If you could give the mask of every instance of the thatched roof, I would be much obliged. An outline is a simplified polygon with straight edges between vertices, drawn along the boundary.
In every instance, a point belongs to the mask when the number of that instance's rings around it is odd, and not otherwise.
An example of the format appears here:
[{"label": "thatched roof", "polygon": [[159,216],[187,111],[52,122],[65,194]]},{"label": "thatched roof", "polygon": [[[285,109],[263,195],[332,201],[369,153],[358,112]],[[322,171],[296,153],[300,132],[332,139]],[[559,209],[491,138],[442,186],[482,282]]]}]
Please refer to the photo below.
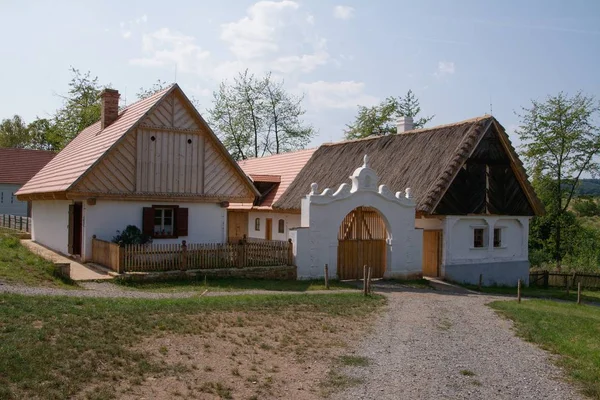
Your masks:
[{"label": "thatched roof", "polygon": [[379,175],[381,184],[385,184],[394,192],[410,187],[418,210],[425,213],[432,213],[457,173],[485,133],[491,126],[495,126],[503,138],[503,142],[510,157],[513,168],[536,214],[543,213],[543,208],[527,179],[525,171],[504,130],[494,117],[487,115],[456,123],[381,137],[371,137],[363,139],[323,145],[316,151],[288,188],[273,205],[273,209],[290,210],[300,209],[300,200],[309,193],[311,183],[317,182],[321,191],[326,187],[337,188],[340,184],[348,181],[350,173],[358,166],[364,155],[368,153],[370,166]]}]

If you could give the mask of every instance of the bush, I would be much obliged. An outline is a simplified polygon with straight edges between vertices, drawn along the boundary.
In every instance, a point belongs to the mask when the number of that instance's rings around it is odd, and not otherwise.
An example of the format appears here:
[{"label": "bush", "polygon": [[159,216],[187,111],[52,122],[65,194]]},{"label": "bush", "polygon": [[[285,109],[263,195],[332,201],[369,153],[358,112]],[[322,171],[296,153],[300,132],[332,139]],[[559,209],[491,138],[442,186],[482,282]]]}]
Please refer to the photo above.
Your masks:
[{"label": "bush", "polygon": [[600,214],[600,210],[595,200],[591,198],[579,198],[574,201],[572,206],[574,211],[576,212],[578,216],[583,217],[588,217],[595,216]]},{"label": "bush", "polygon": [[112,241],[122,246],[130,244],[144,244],[152,241],[150,235],[143,234],[141,230],[136,226],[132,225],[128,225],[123,231],[117,231],[117,235],[113,237]]}]

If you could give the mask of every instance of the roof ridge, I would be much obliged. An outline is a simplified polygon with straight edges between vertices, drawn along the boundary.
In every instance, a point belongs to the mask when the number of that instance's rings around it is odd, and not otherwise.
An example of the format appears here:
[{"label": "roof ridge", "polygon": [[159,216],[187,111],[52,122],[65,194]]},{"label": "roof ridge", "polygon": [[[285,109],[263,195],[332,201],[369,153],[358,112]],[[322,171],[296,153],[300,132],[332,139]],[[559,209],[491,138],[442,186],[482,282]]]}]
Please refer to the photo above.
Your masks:
[{"label": "roof ridge", "polygon": [[249,161],[258,160],[270,159],[274,157],[289,156],[287,155],[297,154],[303,152],[310,151],[318,149],[319,146],[310,148],[306,149],[303,149],[292,151],[275,154],[271,154],[267,156],[259,157],[248,158],[243,160],[239,160],[237,164],[242,163]]},{"label": "roof ridge", "polygon": [[484,115],[463,120],[451,123],[446,124],[438,125],[431,127],[424,128],[407,131],[400,134],[396,133],[388,135],[371,135],[367,137],[361,138],[338,141],[338,142],[323,143],[322,146],[334,146],[353,142],[357,142],[371,140],[375,140],[380,139],[384,137],[395,137],[399,136],[416,134],[425,133],[429,131],[434,130],[456,126],[466,124],[478,122],[485,119],[492,117],[494,116],[488,114],[484,114]]}]

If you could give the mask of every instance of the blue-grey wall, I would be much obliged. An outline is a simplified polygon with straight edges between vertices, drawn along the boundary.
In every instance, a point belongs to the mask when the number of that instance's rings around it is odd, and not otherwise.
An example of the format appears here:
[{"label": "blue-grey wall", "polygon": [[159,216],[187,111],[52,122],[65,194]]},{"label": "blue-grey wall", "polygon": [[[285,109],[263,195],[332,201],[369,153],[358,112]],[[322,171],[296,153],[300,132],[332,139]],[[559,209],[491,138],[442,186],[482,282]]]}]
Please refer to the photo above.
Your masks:
[{"label": "blue-grey wall", "polygon": [[478,284],[480,274],[482,274],[483,282],[483,286],[517,286],[518,279],[521,279],[525,286],[529,284],[529,269],[530,265],[528,261],[512,261],[508,262],[501,262],[474,264],[445,265],[445,278],[458,283]]},{"label": "blue-grey wall", "polygon": [[12,196],[22,185],[10,184],[0,184],[0,214],[6,214],[22,216],[27,216],[27,202],[17,200],[16,196]]}]

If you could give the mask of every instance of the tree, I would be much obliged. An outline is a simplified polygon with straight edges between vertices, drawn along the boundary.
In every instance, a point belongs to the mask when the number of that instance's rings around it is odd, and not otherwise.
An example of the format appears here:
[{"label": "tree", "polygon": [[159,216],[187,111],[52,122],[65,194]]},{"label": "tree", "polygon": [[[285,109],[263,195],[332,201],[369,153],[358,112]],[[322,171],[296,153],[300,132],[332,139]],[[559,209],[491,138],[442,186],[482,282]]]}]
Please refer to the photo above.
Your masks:
[{"label": "tree", "polygon": [[137,94],[136,95],[139,100],[144,99],[149,97],[153,95],[158,92],[163,90],[170,86],[166,81],[161,81],[159,78],[152,86],[148,88],[140,87]]},{"label": "tree", "polygon": [[219,90],[213,93],[213,107],[209,112],[211,125],[233,157],[237,160],[263,156],[267,154],[276,154],[304,147],[314,134],[314,129],[302,121],[301,116],[306,112],[301,108],[302,97],[297,98],[287,93],[283,87],[283,81],[275,81],[269,72],[262,78],[258,78],[247,70],[235,77],[232,83],[225,81],[220,84]]},{"label": "tree", "polygon": [[27,126],[24,120],[19,115],[15,115],[10,119],[4,119],[0,124],[0,147],[25,148],[30,148],[30,138]]},{"label": "tree", "polygon": [[304,97],[295,97],[287,93],[283,87],[283,81],[273,81],[270,73],[265,76],[265,93],[267,106],[266,115],[267,132],[265,136],[264,147],[271,153],[277,154],[306,146],[315,132],[311,126],[303,124],[300,118],[305,112],[301,105]]},{"label": "tree", "polygon": [[434,116],[418,117],[421,112],[419,101],[410,89],[404,97],[389,97],[384,100],[378,105],[370,107],[359,106],[357,115],[353,124],[348,125],[345,134],[346,139],[355,139],[367,137],[373,135],[386,135],[396,133],[397,129],[396,124],[397,119],[401,117],[412,117],[414,120],[414,128],[418,129],[423,127],[434,118]]},{"label": "tree", "polygon": [[600,110],[599,105],[594,97],[586,96],[580,92],[571,97],[562,92],[557,95],[548,97],[544,102],[532,101],[532,108],[522,108],[521,123],[517,133],[523,143],[523,155],[529,166],[533,171],[534,183],[546,207],[547,215],[545,219],[552,228],[553,256],[559,269],[565,252],[563,246],[565,239],[561,235],[573,219],[568,209],[583,173],[595,175],[600,171],[600,166],[595,158],[600,151],[600,129],[594,125],[594,119]]},{"label": "tree", "polygon": [[80,132],[87,127],[96,122],[100,119],[101,111],[101,107],[100,94],[103,88],[98,82],[98,77],[92,77],[90,72],[82,73],[77,68],[71,67],[71,71],[73,76],[69,84],[68,94],[63,97],[63,106],[57,110],[52,120],[52,127],[54,134],[53,140],[61,149],[67,144]]}]

